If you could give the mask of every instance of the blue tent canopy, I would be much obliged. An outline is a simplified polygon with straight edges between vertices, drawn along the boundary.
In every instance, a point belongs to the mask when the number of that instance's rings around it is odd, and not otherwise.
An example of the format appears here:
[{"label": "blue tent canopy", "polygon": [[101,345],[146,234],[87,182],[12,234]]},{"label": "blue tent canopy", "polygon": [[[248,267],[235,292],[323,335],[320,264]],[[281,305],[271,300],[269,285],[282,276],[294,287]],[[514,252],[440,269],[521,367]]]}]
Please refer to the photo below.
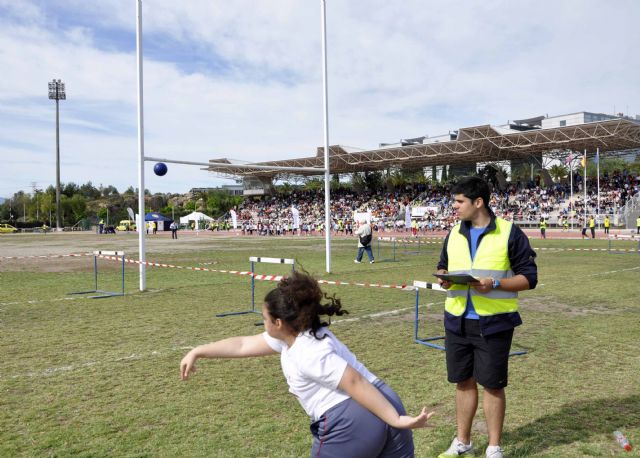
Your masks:
[{"label": "blue tent canopy", "polygon": [[154,221],[159,222],[157,221],[173,222],[173,220],[162,215],[160,213],[150,212],[145,215],[145,221]]}]

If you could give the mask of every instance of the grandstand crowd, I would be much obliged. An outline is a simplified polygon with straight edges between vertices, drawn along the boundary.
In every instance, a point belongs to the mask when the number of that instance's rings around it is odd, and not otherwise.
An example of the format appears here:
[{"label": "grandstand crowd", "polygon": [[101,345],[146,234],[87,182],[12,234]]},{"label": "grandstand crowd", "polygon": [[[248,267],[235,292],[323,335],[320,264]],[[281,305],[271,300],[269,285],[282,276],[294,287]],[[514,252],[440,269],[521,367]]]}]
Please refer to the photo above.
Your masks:
[{"label": "grandstand crowd", "polygon": [[[536,225],[543,218],[548,224],[561,226],[567,219],[578,225],[584,225],[590,215],[615,215],[632,197],[640,192],[639,177],[624,172],[602,176],[599,181],[600,194],[598,210],[598,184],[595,179],[588,179],[585,199],[584,181],[579,175],[575,176],[572,193],[568,182],[547,187],[531,182],[527,186],[509,185],[506,189],[492,192],[490,206],[497,215],[520,224]],[[332,232],[337,235],[351,235],[357,223],[354,215],[369,215],[374,229],[378,233],[389,231],[411,231],[415,234],[449,230],[456,222],[449,185],[422,185],[418,188],[410,185],[403,191],[356,192],[344,189],[332,191],[331,198]],[[316,235],[325,233],[324,200],[322,192],[297,190],[290,194],[247,198],[237,209],[237,221],[244,235],[287,235],[297,230],[304,235]],[[297,226],[292,213],[292,207],[299,211],[299,220]],[[413,212],[413,217],[407,218],[407,212]]]}]

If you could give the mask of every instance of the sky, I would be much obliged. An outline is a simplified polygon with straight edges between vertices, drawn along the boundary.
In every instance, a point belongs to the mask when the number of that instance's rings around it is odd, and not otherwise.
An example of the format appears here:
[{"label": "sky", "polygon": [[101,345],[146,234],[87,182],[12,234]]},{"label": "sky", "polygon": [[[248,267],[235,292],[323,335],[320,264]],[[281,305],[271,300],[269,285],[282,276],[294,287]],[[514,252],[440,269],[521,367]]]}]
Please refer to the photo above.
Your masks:
[{"label": "sky", "polygon": [[[640,115],[640,60],[638,56],[640,4],[639,0],[541,0],[536,2],[448,0],[326,0],[328,65],[329,143],[369,149],[405,138],[440,135],[462,127],[486,124],[499,125],[514,119],[586,111]],[[312,156],[324,142],[322,82],[321,0],[142,0],[144,91],[144,151],[146,156],[198,162],[224,158],[244,163]],[[55,101],[47,99],[47,83],[55,78],[65,82],[67,99],[60,102],[60,153],[61,181],[117,187],[120,192],[137,184],[138,139],[136,45],[136,0],[0,0],[0,158],[0,196],[7,197],[20,190],[31,193],[33,182],[40,190],[56,183]],[[183,193],[194,187],[211,187],[235,183],[194,166],[171,164],[164,178],[153,174],[153,162],[145,164],[145,187],[152,192]]]}]

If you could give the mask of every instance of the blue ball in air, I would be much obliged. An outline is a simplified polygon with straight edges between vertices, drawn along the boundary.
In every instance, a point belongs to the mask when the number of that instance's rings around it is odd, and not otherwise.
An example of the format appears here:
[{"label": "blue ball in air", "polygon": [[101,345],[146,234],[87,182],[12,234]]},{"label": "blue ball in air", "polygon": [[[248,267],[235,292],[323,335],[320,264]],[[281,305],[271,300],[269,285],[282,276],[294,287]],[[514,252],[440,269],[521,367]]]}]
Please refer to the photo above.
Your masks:
[{"label": "blue ball in air", "polygon": [[158,176],[163,176],[167,173],[168,169],[166,164],[164,163],[156,163],[154,166],[154,173]]}]

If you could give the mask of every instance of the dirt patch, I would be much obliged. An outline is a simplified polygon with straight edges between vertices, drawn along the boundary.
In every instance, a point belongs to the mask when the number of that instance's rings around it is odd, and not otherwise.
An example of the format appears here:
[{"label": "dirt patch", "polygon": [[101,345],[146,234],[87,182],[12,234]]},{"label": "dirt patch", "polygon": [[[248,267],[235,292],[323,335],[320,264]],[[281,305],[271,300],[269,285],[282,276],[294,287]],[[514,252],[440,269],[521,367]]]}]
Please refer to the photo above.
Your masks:
[{"label": "dirt patch", "polygon": [[89,269],[93,269],[93,259],[89,256],[82,257],[62,258],[47,258],[27,259],[3,260],[0,264],[0,272],[44,272],[48,273],[71,272],[85,272]]}]

